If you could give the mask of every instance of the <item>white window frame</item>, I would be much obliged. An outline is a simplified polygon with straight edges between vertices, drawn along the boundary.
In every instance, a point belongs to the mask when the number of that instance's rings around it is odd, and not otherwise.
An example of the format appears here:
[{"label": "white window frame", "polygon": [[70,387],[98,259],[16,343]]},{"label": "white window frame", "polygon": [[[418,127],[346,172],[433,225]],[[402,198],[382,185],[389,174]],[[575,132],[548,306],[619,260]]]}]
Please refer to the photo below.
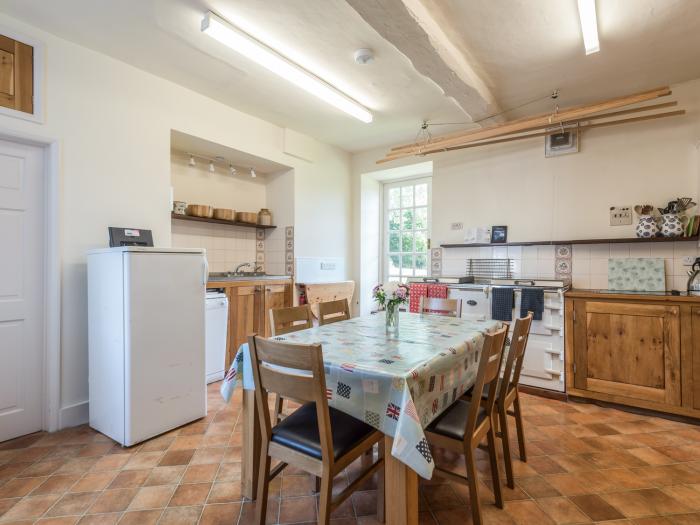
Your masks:
[{"label": "white window frame", "polygon": [[[382,234],[381,269],[382,282],[386,282],[397,276],[389,274],[389,236],[390,238],[389,222],[390,212],[396,209],[389,209],[389,191],[394,188],[408,186],[413,186],[424,183],[427,183],[427,228],[425,229],[427,240],[427,249],[425,253],[426,259],[426,276],[430,276],[431,272],[430,247],[430,241],[432,221],[432,176],[424,177],[419,178],[401,179],[403,180],[387,182],[383,184],[382,200],[382,226],[381,230]],[[412,208],[415,212],[415,200],[413,206],[397,208],[401,210],[400,217],[402,217],[402,210]],[[402,260],[401,255],[410,253],[415,256],[415,245],[412,252],[397,252]],[[404,283],[409,276],[403,275],[400,271],[399,279]]]}]

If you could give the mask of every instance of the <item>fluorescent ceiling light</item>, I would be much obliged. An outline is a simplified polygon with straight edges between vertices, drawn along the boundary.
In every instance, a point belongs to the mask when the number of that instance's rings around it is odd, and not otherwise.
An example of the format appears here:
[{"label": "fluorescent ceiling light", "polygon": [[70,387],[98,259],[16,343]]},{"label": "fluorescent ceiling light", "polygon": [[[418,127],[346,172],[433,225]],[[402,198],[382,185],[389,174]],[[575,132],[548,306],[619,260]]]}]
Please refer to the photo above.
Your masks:
[{"label": "fluorescent ceiling light", "polygon": [[270,48],[211,12],[207,12],[202,22],[201,30],[206,34],[271,71],[337,108],[366,123],[372,122],[373,118],[372,113],[364,107],[321,79],[286,58]]},{"label": "fluorescent ceiling light", "polygon": [[600,51],[597,23],[595,0],[578,0],[578,8],[586,55],[592,54]]}]

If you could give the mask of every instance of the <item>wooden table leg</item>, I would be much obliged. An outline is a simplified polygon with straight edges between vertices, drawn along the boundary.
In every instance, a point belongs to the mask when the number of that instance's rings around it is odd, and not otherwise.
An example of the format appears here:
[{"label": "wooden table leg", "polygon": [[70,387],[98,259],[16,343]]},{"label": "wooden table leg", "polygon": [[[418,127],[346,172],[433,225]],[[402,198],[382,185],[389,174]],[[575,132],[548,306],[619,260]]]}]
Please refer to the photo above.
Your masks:
[{"label": "wooden table leg", "polygon": [[255,402],[254,390],[244,390],[243,395],[241,419],[243,424],[242,433],[242,468],[241,473],[242,495],[250,500],[254,500],[256,496],[259,469],[261,437],[257,410]]},{"label": "wooden table leg", "polygon": [[385,503],[386,521],[387,525],[418,525],[418,475],[409,467],[392,456],[391,452],[394,440],[386,435],[385,440],[385,492],[388,496]]}]

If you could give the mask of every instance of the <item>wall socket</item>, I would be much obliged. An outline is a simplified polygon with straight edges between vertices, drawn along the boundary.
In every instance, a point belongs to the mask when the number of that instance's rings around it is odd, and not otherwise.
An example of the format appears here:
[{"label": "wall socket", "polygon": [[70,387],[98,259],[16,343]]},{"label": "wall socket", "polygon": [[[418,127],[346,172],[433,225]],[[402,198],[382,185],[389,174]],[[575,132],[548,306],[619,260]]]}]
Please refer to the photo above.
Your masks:
[{"label": "wall socket", "polygon": [[450,224],[450,229],[453,230],[462,230],[463,228],[463,223],[459,222],[454,222]]},{"label": "wall socket", "polygon": [[610,207],[610,226],[615,226],[632,225],[632,209],[628,206],[618,207]]}]

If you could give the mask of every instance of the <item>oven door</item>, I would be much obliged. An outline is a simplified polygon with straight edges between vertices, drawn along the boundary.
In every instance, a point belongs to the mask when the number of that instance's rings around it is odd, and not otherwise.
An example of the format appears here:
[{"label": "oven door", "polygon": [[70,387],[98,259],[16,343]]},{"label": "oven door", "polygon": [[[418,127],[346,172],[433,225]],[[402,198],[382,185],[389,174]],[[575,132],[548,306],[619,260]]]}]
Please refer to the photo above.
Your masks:
[{"label": "oven door", "polygon": [[[523,363],[520,380],[520,384],[541,388],[565,392],[564,369],[564,340],[563,295],[557,291],[545,291],[545,305],[542,320],[533,321]],[[514,319],[520,315],[520,293],[516,292],[515,299]],[[511,336],[514,324],[514,322],[511,326]]]},{"label": "oven door", "polygon": [[490,318],[490,300],[487,288],[481,289],[466,289],[450,288],[448,294],[448,298],[453,299],[460,299],[462,302],[462,318],[476,320],[485,320]]}]

